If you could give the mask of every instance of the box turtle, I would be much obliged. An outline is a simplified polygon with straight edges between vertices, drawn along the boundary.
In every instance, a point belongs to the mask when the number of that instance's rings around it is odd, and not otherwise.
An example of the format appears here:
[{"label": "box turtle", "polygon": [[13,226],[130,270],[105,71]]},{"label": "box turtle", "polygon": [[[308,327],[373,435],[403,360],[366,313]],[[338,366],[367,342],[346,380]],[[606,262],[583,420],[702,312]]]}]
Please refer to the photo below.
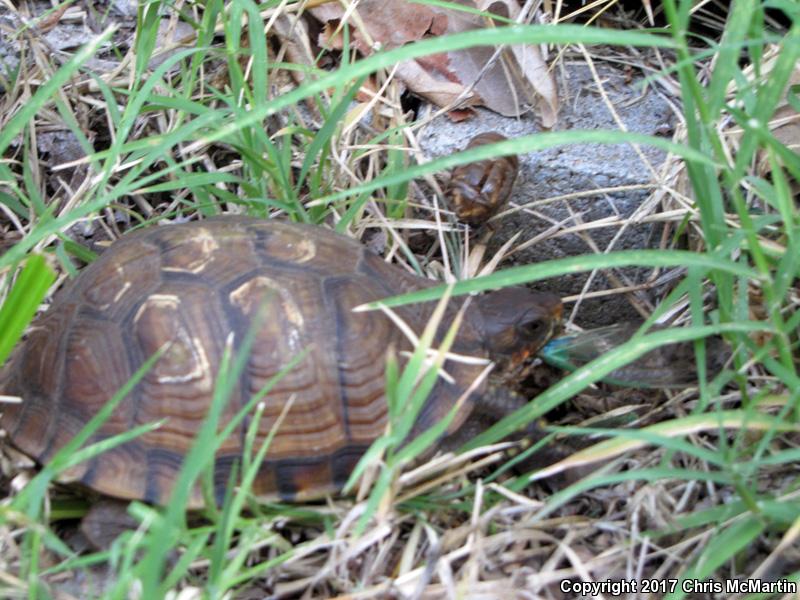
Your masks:
[{"label": "box turtle", "polygon": [[[2,405],[0,424],[14,445],[40,463],[47,463],[158,349],[166,345],[166,351],[97,432],[94,441],[130,430],[133,426],[165,419],[164,425],[75,468],[68,477],[108,496],[166,504],[178,471],[209,406],[225,342],[232,333],[234,350],[242,343],[257,312],[265,306],[246,366],[222,414],[224,423],[296,355],[307,348],[305,356],[267,395],[257,444],[270,432],[284,404],[293,396],[295,401],[273,440],[252,491],[260,497],[299,501],[339,491],[367,447],[386,430],[387,410],[384,395],[386,349],[408,350],[412,344],[382,311],[352,312],[358,305],[436,284],[389,264],[357,242],[322,228],[272,220],[228,216],[183,224],[148,228],[122,237],[60,292],[0,373],[0,393],[22,397],[22,403]],[[495,375],[474,390],[456,415],[441,443],[458,440],[488,426],[526,401],[511,390],[514,378],[530,366],[534,354],[551,335],[562,310],[559,298],[523,288],[509,288],[472,298],[451,351],[458,354],[492,358],[498,364]],[[446,415],[483,369],[482,364],[449,360],[444,365],[451,378],[440,377],[419,416],[412,437]],[[224,489],[233,463],[241,457],[246,422],[218,450],[213,478],[218,492]],[[428,321],[435,302],[396,308],[397,313],[418,335]],[[192,508],[203,504],[198,490],[191,499]]]},{"label": "box turtle", "polygon": [[[448,190],[449,201],[459,220],[474,226],[482,226],[499,211],[509,198],[518,173],[519,162],[516,155],[508,155],[473,162],[461,165],[453,170]],[[506,140],[507,138],[498,132],[488,131],[477,135],[470,139],[465,149],[469,149]]]}]

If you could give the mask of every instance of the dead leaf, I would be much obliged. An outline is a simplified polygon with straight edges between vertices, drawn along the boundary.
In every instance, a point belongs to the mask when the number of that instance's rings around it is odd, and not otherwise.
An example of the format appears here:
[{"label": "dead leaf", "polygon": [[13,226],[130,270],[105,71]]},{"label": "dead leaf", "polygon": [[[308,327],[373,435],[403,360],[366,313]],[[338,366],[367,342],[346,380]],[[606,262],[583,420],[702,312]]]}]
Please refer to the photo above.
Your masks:
[{"label": "dead leaf", "polygon": [[474,111],[471,109],[453,109],[447,112],[448,118],[454,123],[458,123],[466,121],[470,119],[474,115]]},{"label": "dead leaf", "polygon": [[[488,68],[496,49],[481,47],[428,56],[399,65],[395,75],[413,92],[440,106],[467,106],[482,105],[505,116],[519,116],[533,107],[541,119],[543,126],[549,128],[555,125],[558,107],[557,91],[554,78],[538,47],[529,45],[506,47]],[[331,3],[312,9],[311,13],[324,24],[319,43],[333,48],[342,47],[342,21],[349,18],[353,45],[364,55],[370,54],[374,43],[384,48],[394,48],[426,37],[470,31],[490,26],[482,16],[435,6],[425,6],[402,0],[362,0],[353,14],[347,15],[341,5]],[[510,19],[516,19],[520,11],[519,5],[513,0],[456,0],[461,4]]]},{"label": "dead leaf", "polygon": [[340,22],[338,19],[334,19],[325,23],[318,37],[317,44],[321,47],[339,51],[344,49],[344,38],[339,27]]},{"label": "dead leaf", "polygon": [[551,129],[556,123],[559,105],[557,88],[555,79],[538,46],[522,45],[513,45],[511,49],[522,72],[521,85],[530,85],[534,94],[540,101],[537,106],[543,126]]},{"label": "dead leaf", "polygon": [[[397,66],[396,76],[400,79],[416,94],[439,106],[447,106],[453,104],[465,90],[464,86],[459,82],[448,81],[444,75],[439,76],[436,68],[432,66],[440,55],[434,55],[415,61],[405,61]],[[474,94],[470,94],[460,102],[460,106],[481,104],[480,99]]]},{"label": "dead leaf", "polygon": [[[552,128],[556,123],[558,108],[558,98],[555,79],[546,62],[539,47],[532,45],[512,45],[501,54],[502,65],[497,65],[484,76],[484,84],[479,83],[476,89],[487,101],[487,107],[506,116],[519,116],[526,103],[534,106],[545,128]],[[513,0],[482,0],[477,4],[480,10],[513,20],[518,18],[520,11],[519,5]],[[481,50],[488,50],[483,48],[466,51]]]}]

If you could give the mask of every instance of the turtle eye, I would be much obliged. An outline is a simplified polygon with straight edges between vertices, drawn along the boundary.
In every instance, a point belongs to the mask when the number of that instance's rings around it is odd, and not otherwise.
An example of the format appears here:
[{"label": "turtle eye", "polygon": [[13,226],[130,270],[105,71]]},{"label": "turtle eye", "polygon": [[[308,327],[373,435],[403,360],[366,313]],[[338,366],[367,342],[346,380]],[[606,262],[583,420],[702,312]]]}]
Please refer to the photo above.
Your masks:
[{"label": "turtle eye", "polygon": [[546,327],[544,321],[540,319],[537,319],[523,324],[521,328],[521,333],[524,340],[530,340],[537,339],[544,334]]}]

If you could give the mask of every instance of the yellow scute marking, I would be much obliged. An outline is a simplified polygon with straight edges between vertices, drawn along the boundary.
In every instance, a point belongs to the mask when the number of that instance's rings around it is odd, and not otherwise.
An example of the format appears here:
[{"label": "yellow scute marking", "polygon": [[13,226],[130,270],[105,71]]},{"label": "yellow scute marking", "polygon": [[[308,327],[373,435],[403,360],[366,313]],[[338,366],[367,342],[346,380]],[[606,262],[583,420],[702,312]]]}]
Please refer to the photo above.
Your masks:
[{"label": "yellow scute marking", "polygon": [[157,383],[163,384],[195,382],[198,389],[209,392],[212,387],[211,369],[203,343],[198,337],[190,335],[179,312],[180,300],[176,295],[153,294],[142,304],[134,318],[134,327],[145,355],[148,356],[162,349],[163,353],[147,377],[155,379]]},{"label": "yellow scute marking", "polygon": [[279,311],[286,320],[290,326],[285,331],[290,348],[296,351],[301,349],[301,332],[305,323],[303,315],[296,303],[292,298],[290,291],[276,281],[263,275],[254,277],[241,285],[231,292],[229,296],[230,302],[235,306],[245,315],[251,318],[255,317],[258,311],[262,311],[262,318],[266,318],[267,312],[275,318],[275,310]]},{"label": "yellow scute marking", "polygon": [[219,243],[211,233],[205,228],[198,228],[192,231],[192,238],[184,240],[173,249],[163,254],[162,261],[162,268],[167,271],[192,273],[196,274],[202,272],[213,259],[215,253],[219,248]]},{"label": "yellow scute marking", "polygon": [[315,242],[309,239],[305,239],[294,245],[293,249],[296,251],[295,258],[297,262],[302,263],[312,260],[317,255],[317,248]]}]

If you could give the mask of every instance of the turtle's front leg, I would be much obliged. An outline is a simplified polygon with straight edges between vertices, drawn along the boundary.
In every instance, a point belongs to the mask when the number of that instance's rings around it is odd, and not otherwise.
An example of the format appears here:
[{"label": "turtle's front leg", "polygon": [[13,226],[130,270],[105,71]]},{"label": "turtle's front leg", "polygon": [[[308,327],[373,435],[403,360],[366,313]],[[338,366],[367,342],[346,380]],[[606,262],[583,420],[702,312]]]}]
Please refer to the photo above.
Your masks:
[{"label": "turtle's front leg", "polygon": [[[529,402],[526,398],[504,387],[490,385],[484,394],[475,401],[475,405],[470,415],[462,426],[455,432],[443,440],[439,447],[446,451],[455,451],[506,416],[525,406]],[[553,440],[514,466],[515,470],[519,472],[535,471],[558,461],[570,455],[573,450]],[[548,435],[542,426],[542,422],[537,419],[508,438],[509,441],[522,441],[525,449],[535,444]]]},{"label": "turtle's front leg", "polygon": [[97,550],[107,550],[118,536],[126,531],[135,530],[139,525],[138,521],[127,512],[129,502],[110,498],[103,498],[94,503],[81,521],[80,530],[91,546]]}]

